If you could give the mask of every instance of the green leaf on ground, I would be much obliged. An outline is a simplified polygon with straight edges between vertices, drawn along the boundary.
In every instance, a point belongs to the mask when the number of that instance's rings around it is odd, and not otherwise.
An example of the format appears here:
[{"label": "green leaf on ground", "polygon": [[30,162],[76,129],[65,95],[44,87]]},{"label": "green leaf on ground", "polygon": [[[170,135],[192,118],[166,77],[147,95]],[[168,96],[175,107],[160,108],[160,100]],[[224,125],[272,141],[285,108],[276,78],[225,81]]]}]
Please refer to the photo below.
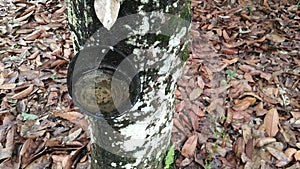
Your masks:
[{"label": "green leaf on ground", "polygon": [[171,164],[175,163],[174,162],[174,159],[175,149],[173,144],[169,149],[165,160],[165,165],[164,169],[169,169]]},{"label": "green leaf on ground", "polygon": [[38,118],[38,116],[36,115],[26,113],[22,113],[23,120],[25,121],[30,120],[34,120]]}]

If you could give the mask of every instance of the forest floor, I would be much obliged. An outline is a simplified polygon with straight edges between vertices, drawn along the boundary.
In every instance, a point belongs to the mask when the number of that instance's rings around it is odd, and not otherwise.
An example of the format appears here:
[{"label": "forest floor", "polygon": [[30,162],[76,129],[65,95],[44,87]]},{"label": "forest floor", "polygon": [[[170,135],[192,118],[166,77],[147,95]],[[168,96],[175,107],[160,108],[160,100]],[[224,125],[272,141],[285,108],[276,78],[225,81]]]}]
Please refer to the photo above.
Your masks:
[{"label": "forest floor", "polygon": [[[197,169],[205,168],[210,169],[259,168],[263,169],[274,168],[300,169],[300,29],[300,4],[295,0],[260,0],[256,2],[245,0],[220,1],[216,0],[192,0],[193,22],[191,33],[191,54],[186,63],[182,76],[178,81],[178,86],[175,94],[177,99],[172,136],[172,142],[176,150],[176,168]],[[74,106],[68,94],[66,80],[68,63],[74,57],[73,46],[68,28],[63,2],[59,0],[37,0],[33,1],[13,0],[6,1],[0,0],[0,155],[0,169],[24,168],[28,169],[59,168],[71,168],[84,169],[88,168],[90,146],[87,122]]]}]

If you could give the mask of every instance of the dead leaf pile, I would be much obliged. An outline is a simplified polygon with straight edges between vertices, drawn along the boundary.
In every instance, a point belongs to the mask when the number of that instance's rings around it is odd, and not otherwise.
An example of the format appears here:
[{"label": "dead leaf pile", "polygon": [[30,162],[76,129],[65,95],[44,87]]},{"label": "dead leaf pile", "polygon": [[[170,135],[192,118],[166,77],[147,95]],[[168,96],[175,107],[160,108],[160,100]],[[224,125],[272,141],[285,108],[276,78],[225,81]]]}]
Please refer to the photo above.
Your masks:
[{"label": "dead leaf pile", "polygon": [[87,168],[89,164],[89,137],[87,131],[87,124],[83,116],[74,110],[72,102],[68,94],[66,80],[68,63],[73,56],[73,45],[67,25],[65,12],[66,8],[60,0],[47,0],[29,1],[18,0],[14,1],[0,1],[0,71],[0,98],[1,102],[0,107],[0,169],[23,168],[29,169],[48,168]]},{"label": "dead leaf pile", "polygon": [[286,1],[267,0],[253,1],[242,0],[232,1],[212,1],[192,0],[193,16],[193,26],[191,32],[192,41],[191,52],[181,79],[178,82],[178,87],[176,93],[177,101],[172,138],[172,142],[181,155],[176,161],[176,165],[180,168],[259,168],[263,169],[272,168],[285,168],[292,169],[300,168],[300,138],[298,125],[300,116],[300,66],[299,62],[300,58],[300,9],[299,2],[290,0]]}]

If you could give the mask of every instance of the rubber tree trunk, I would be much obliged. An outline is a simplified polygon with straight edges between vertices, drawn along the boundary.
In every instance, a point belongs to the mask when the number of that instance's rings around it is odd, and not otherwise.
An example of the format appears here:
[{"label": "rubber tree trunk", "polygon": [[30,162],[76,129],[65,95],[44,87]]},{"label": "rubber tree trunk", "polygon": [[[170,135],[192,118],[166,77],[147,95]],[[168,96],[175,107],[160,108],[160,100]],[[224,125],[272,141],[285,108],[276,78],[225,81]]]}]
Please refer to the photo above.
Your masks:
[{"label": "rubber tree trunk", "polygon": [[110,30],[105,29],[99,21],[94,11],[94,0],[66,0],[68,20],[74,42],[76,55],[72,60],[69,67],[68,78],[69,92],[74,102],[87,117],[91,136],[92,169],[105,168],[131,168],[163,168],[163,159],[169,146],[174,108],[174,94],[176,79],[180,76],[183,65],[182,58],[186,58],[189,54],[188,48],[190,19],[190,2],[183,0],[161,0],[157,1],[139,0],[122,0],[118,19]]}]

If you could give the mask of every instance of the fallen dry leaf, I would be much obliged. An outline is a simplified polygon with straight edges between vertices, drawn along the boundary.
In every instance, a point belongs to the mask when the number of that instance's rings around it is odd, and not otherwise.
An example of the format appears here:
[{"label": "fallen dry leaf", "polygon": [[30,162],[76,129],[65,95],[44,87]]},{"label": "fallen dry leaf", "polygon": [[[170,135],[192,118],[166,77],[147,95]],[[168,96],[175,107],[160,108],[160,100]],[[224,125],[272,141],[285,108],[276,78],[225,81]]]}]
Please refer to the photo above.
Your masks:
[{"label": "fallen dry leaf", "polygon": [[276,148],[269,147],[267,146],[266,148],[270,154],[271,154],[277,159],[282,162],[286,164],[288,163],[288,159],[286,155],[280,150],[274,149]]},{"label": "fallen dry leaf", "polygon": [[263,138],[259,138],[257,141],[256,146],[258,147],[262,147],[266,145],[271,143],[276,142],[276,139],[272,137],[265,137]]},{"label": "fallen dry leaf", "polygon": [[269,34],[267,34],[266,37],[267,39],[272,41],[278,43],[284,42],[286,39],[286,38],[277,34],[273,33]]},{"label": "fallen dry leaf", "polygon": [[5,90],[10,90],[15,88],[16,86],[16,84],[2,84],[4,85],[0,85],[0,89]]},{"label": "fallen dry leaf", "polygon": [[279,118],[278,113],[276,108],[273,108],[269,110],[264,119],[264,123],[266,131],[268,135],[269,136],[274,137],[277,133],[279,129],[278,126],[279,122]]},{"label": "fallen dry leaf", "polygon": [[243,111],[249,108],[249,106],[253,105],[256,101],[257,100],[253,97],[245,97],[245,98],[241,100],[237,100],[235,101],[236,103],[233,107],[234,110],[239,111]]},{"label": "fallen dry leaf", "polygon": [[63,140],[65,143],[73,141],[81,134],[82,130],[82,128],[79,128],[79,129],[73,132],[64,138]]},{"label": "fallen dry leaf", "polygon": [[193,161],[193,160],[189,158],[184,158],[186,159],[182,160],[181,164],[180,162],[180,167],[185,167],[192,163]]},{"label": "fallen dry leaf", "polygon": [[234,48],[229,48],[223,47],[220,51],[221,53],[229,55],[237,55],[238,54],[238,50]]},{"label": "fallen dry leaf", "polygon": [[30,95],[34,88],[34,85],[29,85],[26,89],[20,92],[13,95],[12,98],[15,99],[21,99],[26,97]]},{"label": "fallen dry leaf", "polygon": [[3,169],[9,169],[16,168],[19,166],[15,167],[17,166],[13,166],[12,162],[10,160],[6,160],[4,161],[0,164],[0,168]]},{"label": "fallen dry leaf", "polygon": [[245,150],[245,142],[243,138],[239,137],[238,139],[233,146],[233,149],[236,154],[236,156],[240,158],[242,155],[242,154]]},{"label": "fallen dry leaf", "polygon": [[44,155],[36,159],[24,168],[25,169],[42,169],[49,168],[51,165],[52,158],[51,157],[49,154],[45,154],[47,155]]},{"label": "fallen dry leaf", "polygon": [[204,89],[205,83],[200,75],[198,78],[197,76],[197,82],[198,86],[202,89]]},{"label": "fallen dry leaf", "polygon": [[34,18],[37,22],[41,24],[45,24],[45,22],[43,18],[42,18],[40,14],[36,13],[34,16]]},{"label": "fallen dry leaf", "polygon": [[181,153],[184,157],[189,158],[193,156],[195,151],[198,139],[198,135],[197,134],[193,134],[195,135],[190,136],[186,142],[184,144],[182,148]]},{"label": "fallen dry leaf", "polygon": [[34,12],[33,8],[32,11],[26,14],[25,15],[15,19],[15,21],[20,22],[25,20],[29,18]]},{"label": "fallen dry leaf", "polygon": [[252,159],[253,158],[254,146],[254,139],[249,139],[247,143],[246,144],[245,149],[245,153],[249,159]]},{"label": "fallen dry leaf", "polygon": [[67,157],[66,155],[62,162],[62,164],[63,168],[70,169],[72,168],[72,162],[71,155],[67,155]]},{"label": "fallen dry leaf", "polygon": [[294,157],[296,161],[300,161],[300,152],[299,149],[296,153],[295,151]]},{"label": "fallen dry leaf", "polygon": [[222,63],[223,61],[227,66],[232,64],[237,63],[239,58],[234,58],[230,60],[226,59],[222,59]]},{"label": "fallen dry leaf", "polygon": [[30,34],[25,37],[24,39],[28,41],[32,41],[36,39],[38,39],[38,37],[42,34],[42,30],[41,29],[37,29],[39,30],[36,30]]},{"label": "fallen dry leaf", "polygon": [[84,118],[84,115],[78,112],[73,112],[75,111],[69,112],[57,111],[53,113],[54,116],[63,118],[71,122],[76,124],[79,120]]},{"label": "fallen dry leaf", "polygon": [[8,131],[6,135],[6,142],[5,147],[8,148],[12,148],[16,145],[13,144],[15,144],[15,140],[14,140],[16,133],[15,134],[16,130],[15,132],[16,127],[15,126],[11,126],[11,127]]},{"label": "fallen dry leaf", "polygon": [[294,164],[289,167],[285,168],[288,169],[299,169],[300,167],[300,163],[298,162]]},{"label": "fallen dry leaf", "polygon": [[26,29],[19,29],[15,32],[18,34],[26,34],[31,33],[35,30],[34,29],[28,28]]},{"label": "fallen dry leaf", "polygon": [[204,89],[198,88],[197,88],[193,89],[193,90],[190,94],[189,96],[191,100],[195,100],[196,99],[202,94],[203,90]]},{"label": "fallen dry leaf", "polygon": [[39,55],[40,51],[38,50],[36,51],[27,58],[29,59],[34,59]]},{"label": "fallen dry leaf", "polygon": [[287,157],[289,162],[291,162],[293,159],[294,154],[298,151],[294,148],[287,148],[284,153],[285,153],[285,154]]},{"label": "fallen dry leaf", "polygon": [[12,157],[13,149],[13,147],[8,147],[4,148],[1,148],[0,151],[0,160],[6,159]]}]

